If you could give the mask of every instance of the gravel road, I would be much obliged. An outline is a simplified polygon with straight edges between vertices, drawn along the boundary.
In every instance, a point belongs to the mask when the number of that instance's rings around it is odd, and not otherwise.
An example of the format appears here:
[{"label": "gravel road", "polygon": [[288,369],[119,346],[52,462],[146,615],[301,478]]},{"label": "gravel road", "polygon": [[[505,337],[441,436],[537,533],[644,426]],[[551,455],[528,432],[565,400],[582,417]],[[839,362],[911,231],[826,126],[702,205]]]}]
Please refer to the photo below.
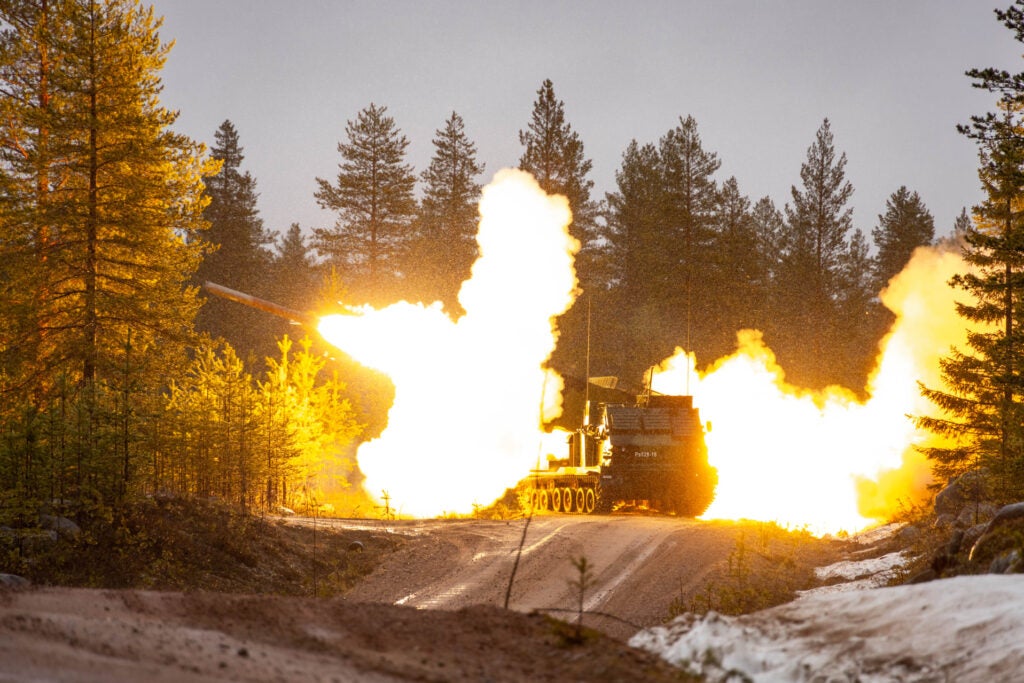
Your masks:
[{"label": "gravel road", "polygon": [[[508,606],[516,611],[552,610],[552,614],[568,620],[572,614],[556,610],[575,610],[579,592],[569,584],[580,576],[571,561],[584,556],[593,568],[593,582],[585,593],[584,609],[589,613],[584,622],[616,637],[627,638],[641,628],[664,622],[672,599],[696,586],[715,563],[727,558],[735,545],[736,527],[677,518],[621,515],[605,516],[550,516],[534,517],[528,527]],[[385,528],[408,538],[402,549],[387,559],[384,566],[357,586],[347,597],[351,600],[379,602],[423,608],[452,610],[471,605],[503,606],[525,521],[425,520],[389,523]],[[354,522],[328,519],[331,524],[343,526]]]}]

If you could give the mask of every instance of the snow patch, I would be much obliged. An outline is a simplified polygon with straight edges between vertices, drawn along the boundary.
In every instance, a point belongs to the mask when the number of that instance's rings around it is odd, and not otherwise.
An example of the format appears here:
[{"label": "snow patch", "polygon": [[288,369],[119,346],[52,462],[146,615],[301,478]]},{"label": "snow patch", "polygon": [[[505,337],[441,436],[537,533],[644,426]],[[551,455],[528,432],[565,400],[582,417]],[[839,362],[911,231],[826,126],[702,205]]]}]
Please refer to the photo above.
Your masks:
[{"label": "snow patch", "polygon": [[756,683],[777,683],[803,681],[855,680],[867,683],[928,683],[953,680],[966,683],[1017,680],[1024,668],[1024,575],[956,577],[927,583],[849,592],[804,595],[790,603],[752,614],[732,618],[710,612],[703,616],[684,614],[666,626],[647,629],[634,636],[629,644],[655,653],[674,664],[713,683],[746,680]]},{"label": "snow patch", "polygon": [[843,561],[815,569],[815,576],[822,581],[844,580],[842,582],[798,592],[801,596],[805,595],[824,594],[856,591],[882,587],[888,585],[893,578],[897,576],[900,569],[912,559],[912,554],[903,551],[886,554],[880,557],[854,561]]}]

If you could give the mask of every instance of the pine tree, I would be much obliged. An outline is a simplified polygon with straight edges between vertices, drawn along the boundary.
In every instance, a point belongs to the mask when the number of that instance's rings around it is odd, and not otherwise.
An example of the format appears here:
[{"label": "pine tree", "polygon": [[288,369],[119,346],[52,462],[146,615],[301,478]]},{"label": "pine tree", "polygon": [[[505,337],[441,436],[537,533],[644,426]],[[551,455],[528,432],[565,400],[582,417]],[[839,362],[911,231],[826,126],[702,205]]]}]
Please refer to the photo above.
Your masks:
[{"label": "pine tree", "polygon": [[672,316],[665,319],[679,321],[666,326],[666,332],[673,341],[702,356],[709,355],[711,330],[714,325],[714,308],[711,284],[706,275],[714,270],[715,215],[718,204],[718,190],[713,176],[721,164],[716,153],[704,151],[695,118],[689,116],[661,138],[659,148],[665,194],[665,219],[672,236],[670,251],[674,264],[673,283],[667,293]]},{"label": "pine tree", "polygon": [[[58,7],[53,3],[26,0],[0,6],[0,22],[6,25],[0,33],[0,302],[4,303],[0,321],[2,337],[13,342],[0,351],[0,370],[7,369],[24,380],[29,375],[44,384],[46,357],[54,351],[45,338],[44,322],[53,315],[47,263],[52,260],[58,220],[50,200],[57,161],[52,140],[59,102],[54,102],[53,72],[60,60],[58,46],[68,28],[58,15]],[[42,391],[43,384],[36,384],[35,391]]]},{"label": "pine tree", "polygon": [[478,254],[476,241],[477,209],[481,188],[476,179],[485,169],[476,159],[476,147],[465,134],[463,118],[453,111],[443,129],[437,129],[433,142],[435,150],[429,165],[422,175],[424,187],[417,224],[417,235],[410,253],[411,260],[407,270],[423,301],[441,300],[447,310],[456,314],[462,311],[457,299],[461,285],[470,275],[470,269]]},{"label": "pine tree", "polygon": [[871,231],[877,250],[872,269],[874,273],[876,290],[881,291],[887,284],[890,279],[903,270],[916,248],[932,244],[934,240],[934,220],[917,193],[909,191],[905,186],[901,186],[886,202],[886,212],[879,216],[879,225]]},{"label": "pine tree", "polygon": [[564,103],[556,97],[551,79],[546,79],[538,90],[527,128],[519,131],[519,140],[524,149],[519,162],[519,168],[532,174],[546,193],[566,196],[573,216],[568,230],[581,244],[575,260],[576,272],[583,294],[569,311],[559,317],[560,338],[551,362],[564,373],[582,377],[587,373],[588,326],[588,310],[593,310],[593,298],[603,286],[601,271],[603,266],[596,222],[598,207],[590,195],[594,182],[588,178],[593,162],[586,158],[582,141],[565,118]]},{"label": "pine tree", "polygon": [[581,243],[581,258],[585,258],[589,247],[594,240],[596,206],[589,197],[594,183],[588,178],[593,162],[586,158],[582,141],[565,118],[564,103],[556,98],[551,79],[546,79],[538,90],[527,129],[519,131],[519,140],[524,149],[519,161],[519,168],[532,174],[545,192],[564,196],[568,199],[573,219],[570,231]]},{"label": "pine tree", "polygon": [[[197,284],[210,281],[259,296],[268,296],[270,254],[267,247],[274,237],[265,229],[257,207],[256,181],[248,171],[242,172],[241,167],[244,157],[237,130],[230,120],[225,120],[215,133],[215,142],[210,155],[222,164],[220,172],[206,182],[210,202],[203,215],[210,225],[205,238],[214,248],[199,267],[196,277]],[[227,340],[243,359],[254,355],[260,359],[274,350],[274,325],[266,325],[264,314],[212,296],[207,298],[197,320],[197,329]]]},{"label": "pine tree", "polygon": [[810,386],[823,386],[834,381],[829,372],[835,365],[831,357],[837,343],[837,300],[840,296],[842,259],[848,248],[847,237],[852,228],[852,209],[847,206],[854,189],[845,178],[846,153],[837,158],[829,122],[826,118],[808,152],[800,173],[804,189],[791,188],[792,204],[785,207],[786,222],[781,245],[781,259],[777,282],[777,315],[779,335],[772,343],[788,372],[797,382]]},{"label": "pine tree", "polygon": [[[200,159],[201,146],[170,130],[176,114],[159,106],[160,74],[168,49],[158,38],[159,19],[129,0],[57,0],[17,6],[45,30],[21,33],[16,41],[5,42],[4,75],[22,79],[17,94],[42,93],[29,65],[44,52],[49,65],[45,88],[49,106],[27,109],[21,104],[8,105],[6,125],[31,135],[34,150],[18,164],[5,153],[2,170],[4,192],[13,202],[4,208],[20,220],[11,224],[4,220],[0,242],[5,263],[24,261],[29,250],[35,254],[36,268],[20,270],[18,286],[42,295],[41,307],[33,322],[19,328],[5,349],[30,348],[33,361],[8,356],[3,363],[39,415],[76,413],[74,459],[68,467],[79,493],[87,486],[115,496],[129,491],[136,445],[130,435],[130,396],[158,391],[177,362],[198,305],[194,291],[186,286],[202,255],[203,179],[213,168]],[[68,441],[48,443],[48,457],[63,458]],[[32,238],[16,237],[8,230],[24,231]],[[25,432],[39,446],[39,432]],[[17,299],[3,302],[18,310]]]},{"label": "pine tree", "polygon": [[377,304],[388,301],[397,291],[400,263],[412,237],[411,225],[416,207],[413,191],[415,183],[413,168],[404,161],[408,142],[384,107],[372,103],[346,124],[347,142],[337,145],[343,160],[334,185],[324,179],[316,178],[318,189],[314,195],[321,207],[335,212],[339,215],[333,228],[314,230],[314,245],[330,266],[334,266],[347,283],[350,294],[356,298]]}]

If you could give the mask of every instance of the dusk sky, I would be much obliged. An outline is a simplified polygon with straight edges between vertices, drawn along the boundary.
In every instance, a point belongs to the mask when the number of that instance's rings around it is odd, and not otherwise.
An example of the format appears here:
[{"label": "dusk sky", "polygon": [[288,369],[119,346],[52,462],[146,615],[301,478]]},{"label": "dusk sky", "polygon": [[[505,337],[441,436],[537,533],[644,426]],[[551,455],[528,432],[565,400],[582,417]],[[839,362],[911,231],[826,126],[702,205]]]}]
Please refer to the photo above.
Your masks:
[{"label": "dusk sky", "polygon": [[837,150],[847,154],[855,226],[870,234],[890,194],[902,184],[919,193],[935,218],[937,233],[948,233],[958,212],[980,200],[975,146],[954,130],[957,123],[994,108],[993,96],[971,88],[966,68],[995,66],[1021,72],[1023,46],[996,20],[990,0],[725,1],[607,2],[356,2],[321,0],[155,0],[155,11],[166,19],[160,37],[177,41],[164,71],[163,105],[181,111],[176,129],[208,144],[225,118],[237,126],[246,157],[243,167],[257,179],[260,211],[268,229],[283,232],[294,221],[309,229],[334,225],[334,214],[319,209],[313,197],[316,176],[335,181],[346,122],[371,103],[384,105],[410,143],[407,158],[419,176],[433,154],[432,138],[453,110],[460,114],[486,168],[479,181],[486,184],[500,168],[517,165],[522,150],[517,132],[526,127],[540,83],[549,78],[593,165],[594,199],[614,190],[622,153],[631,139],[654,143],[688,114],[695,117],[705,150],[716,152],[723,163],[715,179],[737,178],[740,190],[754,201],[768,194],[782,210],[822,119],[830,118]]}]

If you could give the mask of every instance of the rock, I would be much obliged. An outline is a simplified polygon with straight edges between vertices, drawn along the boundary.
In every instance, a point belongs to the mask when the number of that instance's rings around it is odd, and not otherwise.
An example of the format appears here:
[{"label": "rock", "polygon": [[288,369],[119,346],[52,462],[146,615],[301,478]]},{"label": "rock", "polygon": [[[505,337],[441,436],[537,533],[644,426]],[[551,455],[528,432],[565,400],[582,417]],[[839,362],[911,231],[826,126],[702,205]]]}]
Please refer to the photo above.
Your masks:
[{"label": "rock", "polygon": [[956,524],[959,527],[965,529],[977,524],[990,521],[995,515],[998,510],[992,503],[972,503],[965,506],[957,517]]},{"label": "rock", "polygon": [[968,548],[973,547],[976,542],[980,537],[986,528],[987,524],[977,524],[963,531],[962,547]]},{"label": "rock", "polygon": [[925,583],[939,578],[938,574],[934,569],[930,567],[916,574],[906,582],[909,584]]},{"label": "rock", "polygon": [[0,573],[0,587],[17,589],[30,587],[31,583],[28,579],[17,575],[11,574]]},{"label": "rock", "polygon": [[41,527],[55,532],[60,535],[76,539],[81,535],[81,528],[73,521],[64,517],[46,514],[42,514],[39,518]]},{"label": "rock", "polygon": [[989,567],[988,573],[993,574],[1002,574],[1011,573],[1011,568],[1019,564],[1021,557],[1019,551],[1014,550],[1007,553],[1004,553],[996,557],[991,563]]},{"label": "rock", "polygon": [[903,527],[896,533],[895,538],[896,543],[901,547],[911,546],[919,540],[921,536],[921,530],[915,526],[909,525]]},{"label": "rock", "polygon": [[956,520],[954,516],[950,514],[939,514],[934,521],[934,527],[938,529],[944,529],[953,526]]},{"label": "rock", "polygon": [[984,481],[986,473],[980,470],[965,473],[953,479],[940,491],[935,495],[934,508],[937,515],[958,515],[967,503],[980,501],[984,494]]},{"label": "rock", "polygon": [[279,515],[286,516],[293,516],[296,514],[294,510],[282,505],[283,506],[278,506],[276,510]]},{"label": "rock", "polygon": [[959,553],[963,542],[964,536],[965,535],[963,530],[957,530],[951,535],[950,539],[945,548],[945,554],[952,557]]},{"label": "rock", "polygon": [[1012,526],[1017,527],[1024,518],[1024,501],[1003,506],[987,524],[970,552],[969,559],[973,560],[979,556],[979,551],[987,545],[994,544],[1004,534],[1000,533],[1007,527]]},{"label": "rock", "polygon": [[13,541],[19,548],[23,552],[33,552],[46,549],[58,540],[58,535],[57,531],[50,529],[31,528],[27,529],[15,529]]}]

